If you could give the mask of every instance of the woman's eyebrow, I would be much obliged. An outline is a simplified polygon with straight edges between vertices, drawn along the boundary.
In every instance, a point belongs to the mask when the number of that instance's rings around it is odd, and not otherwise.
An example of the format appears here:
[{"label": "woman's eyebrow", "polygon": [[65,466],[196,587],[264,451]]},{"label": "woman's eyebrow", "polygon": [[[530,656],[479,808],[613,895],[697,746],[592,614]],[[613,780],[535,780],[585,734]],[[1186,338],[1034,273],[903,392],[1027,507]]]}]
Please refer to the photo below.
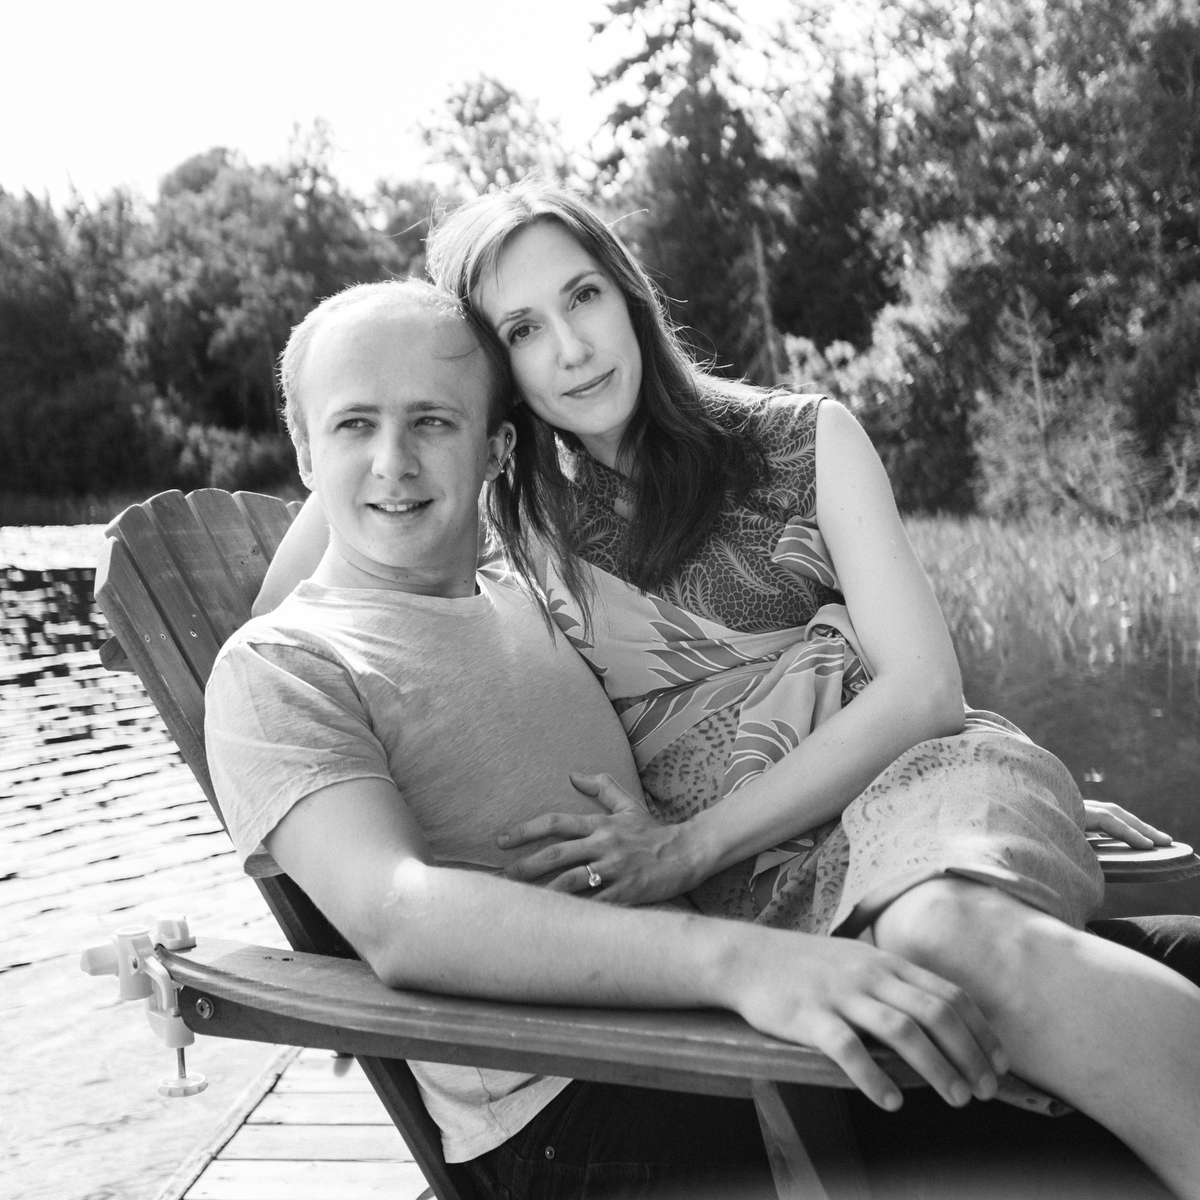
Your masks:
[{"label": "woman's eyebrow", "polygon": [[573,276],[564,284],[560,290],[560,294],[565,294],[573,289],[586,278],[591,275],[604,275],[599,267],[590,267]]}]

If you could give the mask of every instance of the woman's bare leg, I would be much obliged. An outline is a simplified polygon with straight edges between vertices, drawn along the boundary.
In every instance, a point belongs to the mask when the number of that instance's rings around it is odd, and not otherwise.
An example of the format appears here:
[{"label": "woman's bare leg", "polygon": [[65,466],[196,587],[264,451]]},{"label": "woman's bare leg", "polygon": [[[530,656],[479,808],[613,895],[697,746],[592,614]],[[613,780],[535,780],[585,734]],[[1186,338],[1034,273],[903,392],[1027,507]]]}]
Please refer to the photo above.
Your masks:
[{"label": "woman's bare leg", "polygon": [[1001,1037],[1015,1073],[1057,1095],[1106,1126],[1129,1145],[1181,1198],[1200,1200],[1200,989],[1173,971],[1136,952],[1073,929],[998,890],[964,880],[938,879],[917,887],[894,902],[874,923],[875,944],[956,982],[970,994]]}]

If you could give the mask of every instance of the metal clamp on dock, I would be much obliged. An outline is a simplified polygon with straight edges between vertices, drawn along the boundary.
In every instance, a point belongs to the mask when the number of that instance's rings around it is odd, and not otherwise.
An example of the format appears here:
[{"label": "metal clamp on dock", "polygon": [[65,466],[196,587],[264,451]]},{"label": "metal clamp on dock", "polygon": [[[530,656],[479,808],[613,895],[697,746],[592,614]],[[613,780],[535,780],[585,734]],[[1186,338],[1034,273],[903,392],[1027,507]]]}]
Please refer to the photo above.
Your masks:
[{"label": "metal clamp on dock", "polygon": [[193,1096],[208,1087],[203,1074],[187,1073],[184,1048],[195,1043],[195,1034],[183,1023],[178,1004],[178,988],[154,952],[156,944],[170,950],[188,949],[197,945],[184,917],[157,919],[153,940],[147,926],[127,926],[120,929],[106,941],[86,948],[81,955],[80,968],[90,975],[115,975],[118,979],[120,1000],[146,999],[146,1013],[151,1029],[177,1054],[177,1073],[163,1078],[158,1087],[160,1094],[171,1097]]}]

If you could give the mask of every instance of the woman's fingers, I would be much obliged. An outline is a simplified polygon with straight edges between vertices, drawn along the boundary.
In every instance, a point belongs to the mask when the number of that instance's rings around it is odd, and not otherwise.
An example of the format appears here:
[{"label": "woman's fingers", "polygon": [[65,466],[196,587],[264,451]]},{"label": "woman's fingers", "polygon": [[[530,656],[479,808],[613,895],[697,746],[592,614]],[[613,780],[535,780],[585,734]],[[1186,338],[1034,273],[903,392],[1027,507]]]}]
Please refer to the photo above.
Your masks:
[{"label": "woman's fingers", "polygon": [[1085,800],[1088,830],[1097,830],[1124,841],[1135,848],[1147,849],[1154,845],[1169,845],[1172,841],[1171,835],[1157,828],[1115,803],[1090,800]]},{"label": "woman's fingers", "polygon": [[597,857],[597,852],[586,838],[553,843],[505,867],[505,873],[509,878],[524,881],[536,880],[552,874],[560,874],[567,870],[584,864]]},{"label": "woman's fingers", "polygon": [[503,832],[496,837],[497,844],[503,848],[511,848],[550,837],[563,839],[582,838],[588,836],[596,828],[596,819],[589,816],[548,812]]},{"label": "woman's fingers", "polygon": [[1102,814],[1095,823],[1094,828],[1137,849],[1150,849],[1155,843],[1150,836],[1137,830],[1125,821],[1112,814]]},{"label": "woman's fingers", "polygon": [[644,805],[618,785],[609,774],[587,775],[572,772],[569,776],[572,785],[578,790],[599,800],[612,813],[634,810],[644,811]]},{"label": "woman's fingers", "polygon": [[547,890],[576,894],[594,895],[598,898],[602,895],[601,884],[593,884],[594,872],[589,872],[587,864],[565,871],[550,881],[546,885]]}]

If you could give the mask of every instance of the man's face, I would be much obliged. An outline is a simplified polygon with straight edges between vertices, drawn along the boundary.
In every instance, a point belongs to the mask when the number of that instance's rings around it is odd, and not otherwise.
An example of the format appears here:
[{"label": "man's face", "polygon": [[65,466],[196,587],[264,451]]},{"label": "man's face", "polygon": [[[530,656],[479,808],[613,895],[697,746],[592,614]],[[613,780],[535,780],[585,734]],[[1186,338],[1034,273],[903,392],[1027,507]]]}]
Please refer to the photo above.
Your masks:
[{"label": "man's face", "polygon": [[479,493],[484,482],[495,478],[513,443],[513,427],[504,423],[491,437],[486,433],[489,377],[485,356],[468,330],[454,320],[418,310],[351,310],[336,316],[317,333],[309,350],[298,388],[308,427],[308,444],[297,448],[304,483],[318,493],[331,528],[328,582],[344,586],[381,587],[442,596],[473,595],[477,547]]}]

